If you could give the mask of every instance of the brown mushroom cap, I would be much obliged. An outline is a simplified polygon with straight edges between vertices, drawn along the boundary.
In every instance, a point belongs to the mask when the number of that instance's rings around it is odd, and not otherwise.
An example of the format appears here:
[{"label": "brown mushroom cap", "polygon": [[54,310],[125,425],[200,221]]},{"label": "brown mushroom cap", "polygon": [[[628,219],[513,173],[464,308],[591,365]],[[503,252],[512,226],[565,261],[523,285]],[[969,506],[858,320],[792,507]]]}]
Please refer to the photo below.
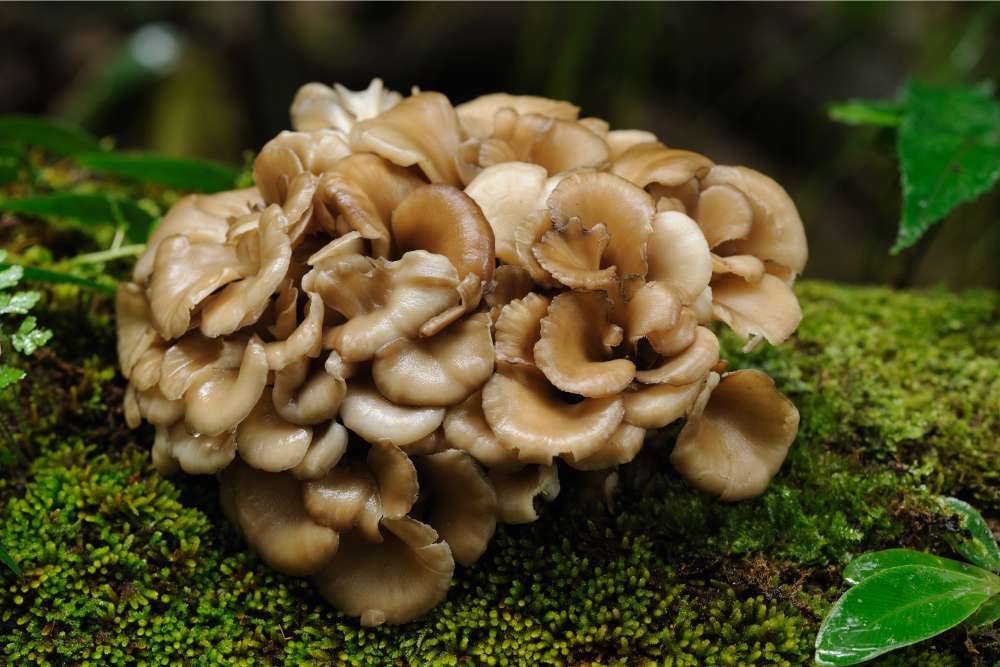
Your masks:
[{"label": "brown mushroom cap", "polygon": [[353,128],[350,134],[351,148],[357,153],[371,152],[403,167],[418,165],[432,183],[444,183],[458,186],[461,182],[457,172],[453,157],[457,150],[460,139],[458,118],[448,99],[442,93],[424,92],[410,96],[391,109],[376,117],[359,122]]},{"label": "brown mushroom cap", "polygon": [[216,435],[235,427],[246,418],[257,403],[264,390],[268,377],[268,368],[266,352],[259,338],[254,337],[247,343],[239,369],[212,369],[210,373],[201,374],[184,395],[184,418],[191,433]]},{"label": "brown mushroom cap", "polygon": [[330,561],[338,549],[339,537],[337,532],[314,521],[305,510],[300,483],[288,473],[267,473],[237,462],[227,468],[221,479],[220,494],[229,497],[239,526],[247,542],[268,565],[284,573],[299,576],[313,574]]},{"label": "brown mushroom cap", "polygon": [[754,335],[761,335],[773,345],[783,343],[797,328],[803,315],[792,288],[778,277],[765,273],[757,282],[751,283],[736,275],[723,275],[714,281],[712,287],[712,308],[714,316],[724,322],[742,338],[747,339]]},{"label": "brown mushroom cap", "polygon": [[376,481],[370,469],[363,462],[348,460],[331,469],[324,475],[306,482],[302,487],[302,500],[305,510],[313,521],[341,533],[359,533],[370,542],[380,543],[384,540],[378,526],[384,515]]},{"label": "brown mushroom cap", "polygon": [[722,257],[712,254],[713,275],[731,274],[740,276],[748,282],[755,283],[762,277],[766,270],[765,264],[757,258],[751,255],[737,255]]},{"label": "brown mushroom cap", "polygon": [[546,297],[532,292],[523,298],[513,300],[503,306],[495,326],[495,352],[497,361],[519,364],[534,365],[534,347],[541,335],[541,321],[546,315],[550,302]]},{"label": "brown mushroom cap", "polygon": [[676,290],[685,304],[691,304],[709,284],[712,277],[712,257],[707,243],[698,225],[682,212],[657,212],[652,221],[652,232],[649,238],[647,249],[648,267],[647,280],[662,282]]},{"label": "brown mushroom cap", "polygon": [[168,456],[174,461],[173,466],[179,466],[185,473],[194,475],[213,474],[228,466],[236,456],[236,446],[235,433],[231,431],[212,436],[190,433],[181,420],[169,427],[157,427],[155,450],[159,449],[159,457],[154,457],[157,469],[164,474],[171,474],[170,465],[163,465],[163,457]]},{"label": "brown mushroom cap", "polygon": [[358,91],[351,91],[337,82],[332,88],[320,83],[309,83],[300,87],[290,107],[290,115],[293,127],[299,131],[310,131],[326,129],[334,129],[348,134],[356,122],[374,117],[395,106],[402,100],[402,96],[397,92],[385,89],[381,79],[374,78],[366,89]]},{"label": "brown mushroom cap", "polygon": [[331,561],[313,578],[321,594],[336,607],[348,615],[359,616],[362,626],[405,623],[421,615],[445,598],[454,572],[454,560],[448,546],[431,526],[406,518],[382,521],[387,536],[382,544],[373,544],[352,533],[345,535],[340,548]]},{"label": "brown mushroom cap", "polygon": [[482,407],[482,391],[477,391],[460,403],[449,408],[443,423],[444,435],[447,445],[467,452],[480,463],[489,469],[516,470],[524,466],[518,461],[516,452],[501,445],[486,421]]},{"label": "brown mushroom cap", "polygon": [[528,215],[545,204],[541,199],[547,175],[545,168],[535,164],[520,162],[507,162],[488,167],[482,171],[465,187],[465,193],[476,202],[494,232],[496,257],[508,264],[518,264],[518,259],[514,242],[515,231]]},{"label": "brown mushroom cap", "polygon": [[291,423],[303,426],[318,424],[336,417],[346,392],[346,382],[339,372],[335,351],[331,353],[324,367],[310,370],[310,360],[304,357],[275,373],[273,389],[273,401],[276,412],[284,419]]},{"label": "brown mushroom cap", "polygon": [[337,422],[331,421],[324,427],[315,428],[312,440],[304,457],[291,471],[296,478],[302,480],[312,480],[321,478],[336,466],[346,450],[348,439],[347,430]]},{"label": "brown mushroom cap", "polygon": [[630,301],[626,305],[626,328],[629,342],[634,344],[644,337],[649,337],[660,332],[670,332],[677,324],[682,308],[677,292],[666,284],[661,282],[648,282],[637,290]]},{"label": "brown mushroom cap", "polygon": [[415,190],[399,204],[393,213],[391,226],[393,241],[400,252],[421,249],[447,257],[455,267],[461,280],[472,272],[484,281],[491,281],[495,262],[493,231],[476,202],[462,191],[452,187],[439,185],[427,185]]},{"label": "brown mushroom cap", "polygon": [[345,426],[371,443],[387,442],[402,447],[418,441],[432,433],[442,424],[445,412],[444,408],[420,408],[399,406],[382,396],[371,382],[355,378],[349,383],[346,395],[340,410],[340,416]]},{"label": "brown mushroom cap", "polygon": [[567,463],[573,468],[586,471],[603,470],[632,461],[642,448],[644,441],[646,430],[623,422],[602,447],[588,456],[578,460],[567,457]]},{"label": "brown mushroom cap", "polygon": [[624,422],[646,429],[656,429],[665,427],[686,414],[698,397],[705,383],[702,378],[690,384],[680,386],[668,384],[638,385],[634,391],[627,392],[623,395],[625,411]]},{"label": "brown mushroom cap", "polygon": [[505,93],[495,93],[481,96],[459,105],[455,109],[466,135],[477,138],[488,138],[493,132],[496,113],[500,110],[506,108],[512,109],[519,114],[535,114],[561,120],[576,120],[580,108],[568,102],[527,95],[512,95]]},{"label": "brown mushroom cap", "polygon": [[497,267],[494,273],[494,282],[484,294],[483,298],[490,308],[491,319],[496,322],[503,307],[512,301],[527,296],[534,287],[534,283],[529,273],[524,268],[505,264]]},{"label": "brown mushroom cap", "polygon": [[666,360],[658,367],[639,371],[634,375],[638,381],[647,384],[669,384],[677,386],[688,385],[705,376],[719,361],[720,347],[717,337],[706,327],[697,327],[694,339],[690,346],[676,356]]},{"label": "brown mushroom cap", "polygon": [[553,299],[540,323],[540,338],[534,346],[534,362],[554,386],[568,392],[590,397],[602,397],[616,395],[625,389],[636,375],[635,365],[627,359],[610,359],[613,348],[622,342],[622,329],[609,321],[609,303],[602,293],[564,292]]},{"label": "brown mushroom cap", "polygon": [[263,147],[254,162],[253,171],[254,180],[265,202],[269,204],[282,204],[288,198],[292,181],[301,174],[319,175],[329,171],[335,163],[350,154],[350,149],[342,133],[328,130],[319,130],[311,132],[281,132]]},{"label": "brown mushroom cap", "polygon": [[116,313],[117,353],[122,374],[128,379],[133,368],[141,357],[159,338],[152,325],[149,305],[145,295],[138,285],[128,282],[121,282],[116,291]]},{"label": "brown mushroom cap", "polygon": [[572,405],[563,402],[540,372],[530,367],[501,364],[483,391],[483,411],[488,423],[502,445],[517,449],[519,461],[530,463],[550,464],[553,457],[567,453],[581,459],[597,450],[621,423],[624,409],[620,395],[587,399]]},{"label": "brown mushroom cap", "polygon": [[710,247],[713,248],[727,241],[747,238],[753,226],[754,213],[749,200],[739,189],[730,185],[720,184],[707,187],[700,192],[694,216],[703,232]]},{"label": "brown mushroom cap", "polygon": [[712,392],[702,414],[691,417],[680,434],[670,460],[681,475],[695,486],[728,501],[742,500],[761,494],[780,467],[795,437],[799,421],[799,414],[793,403],[775,389],[773,380],[764,373],[754,370],[744,370],[726,374]]},{"label": "brown mushroom cap", "polygon": [[270,368],[277,371],[281,370],[294,361],[307,357],[314,358],[320,355],[322,344],[323,322],[325,310],[325,306],[319,294],[309,293],[308,314],[299,325],[282,340],[269,343],[265,346]]},{"label": "brown mushroom cap", "polygon": [[256,469],[271,472],[278,472],[291,469],[302,461],[311,443],[313,435],[311,428],[299,426],[284,419],[276,412],[270,389],[266,388],[254,408],[239,425],[237,431],[237,444],[241,459]]},{"label": "brown mushroom cap", "polygon": [[610,239],[604,224],[597,224],[588,229],[584,229],[579,219],[571,219],[566,225],[545,232],[531,249],[539,265],[561,283],[571,288],[587,290],[609,290],[617,280],[617,268],[613,265],[602,268],[602,257]]},{"label": "brown mushroom cap", "polygon": [[497,499],[492,485],[481,468],[469,454],[457,449],[450,449],[439,453],[419,457],[417,462],[422,482],[432,495],[427,520],[448,544],[456,561],[467,566],[473,564],[485,551],[495,531],[497,516]]},{"label": "brown mushroom cap", "polygon": [[698,323],[698,319],[693,309],[685,306],[680,308],[677,315],[677,319],[673,326],[665,330],[653,331],[645,335],[652,348],[663,357],[673,357],[689,347],[694,340]]},{"label": "brown mushroom cap", "polygon": [[398,519],[408,514],[417,500],[419,492],[417,471],[409,456],[397,446],[386,442],[372,444],[367,456],[367,463],[375,478],[385,518]]},{"label": "brown mushroom cap", "polygon": [[496,491],[499,521],[508,524],[521,524],[530,523],[538,519],[537,500],[552,501],[559,495],[560,489],[557,466],[530,465],[519,471],[511,471],[490,470],[489,477]]},{"label": "brown mushroom cap", "polygon": [[659,142],[637,144],[630,147],[615,160],[611,167],[611,173],[624,178],[642,188],[655,184],[663,186],[679,186],[707,172],[714,164],[706,157],[690,151],[668,148]]}]

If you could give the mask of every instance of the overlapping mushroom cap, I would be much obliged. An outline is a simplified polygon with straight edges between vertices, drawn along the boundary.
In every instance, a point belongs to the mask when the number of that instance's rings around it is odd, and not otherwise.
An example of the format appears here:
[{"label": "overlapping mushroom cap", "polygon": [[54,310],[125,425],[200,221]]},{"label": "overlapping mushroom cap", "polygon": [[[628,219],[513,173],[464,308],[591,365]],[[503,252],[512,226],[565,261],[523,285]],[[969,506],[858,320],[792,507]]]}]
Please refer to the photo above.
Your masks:
[{"label": "overlapping mushroom cap", "polygon": [[223,510],[263,561],[284,573],[311,577],[323,597],[364,624],[403,623],[423,613],[445,598],[456,564],[470,566],[484,553],[498,523],[526,523],[538,518],[538,502],[558,495],[561,464],[585,471],[610,470],[635,458],[652,432],[687,417],[670,461],[692,485],[731,501],[763,493],[795,437],[799,413],[760,371],[724,372],[713,322],[718,319],[750,342],[781,343],[802,318],[791,285],[806,262],[805,236],[796,209],[780,185],[751,169],[716,165],[703,155],[666,146],[648,131],[614,130],[598,118],[582,118],[573,104],[531,96],[487,95],[455,107],[439,92],[389,92],[377,78],[364,92],[310,83],[300,90],[291,107],[294,131],[283,132],[263,147],[254,164],[255,189],[184,198],[162,221],[117,299],[119,361],[129,383],[124,403],[128,424],[154,424],[153,463],[163,473],[220,474]]}]

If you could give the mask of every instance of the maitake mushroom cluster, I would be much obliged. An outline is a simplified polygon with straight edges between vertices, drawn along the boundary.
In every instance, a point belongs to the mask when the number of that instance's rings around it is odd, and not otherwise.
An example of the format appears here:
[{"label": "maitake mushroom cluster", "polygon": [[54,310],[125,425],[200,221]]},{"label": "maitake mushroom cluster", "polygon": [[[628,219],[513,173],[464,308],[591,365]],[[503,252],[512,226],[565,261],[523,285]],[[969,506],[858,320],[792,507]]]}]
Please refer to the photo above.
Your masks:
[{"label": "maitake mushroom cluster", "polygon": [[301,88],[291,108],[293,127],[266,144],[253,165],[256,188],[182,199],[165,217],[117,298],[119,359],[129,383],[124,406],[129,425],[155,424],[154,464],[162,473],[219,474],[224,511],[263,560],[284,573],[312,577],[322,596],[366,625],[406,622],[444,599],[457,562],[468,566],[483,554],[498,522],[523,523],[537,519],[536,501],[559,494],[557,459],[579,470],[608,470],[632,460],[656,430],[687,417],[670,460],[688,482],[731,502],[761,493],[779,468],[797,432],[798,411],[765,374],[752,370],[725,373],[718,340],[707,324],[719,319],[750,342],[782,343],[802,317],[791,286],[808,255],[802,225],[791,199],[775,181],[749,168],[716,165],[700,154],[668,147],[647,131],[615,130],[566,102],[503,94],[487,95],[455,107],[440,93],[415,91],[406,98],[375,81],[362,92],[312,83]]}]

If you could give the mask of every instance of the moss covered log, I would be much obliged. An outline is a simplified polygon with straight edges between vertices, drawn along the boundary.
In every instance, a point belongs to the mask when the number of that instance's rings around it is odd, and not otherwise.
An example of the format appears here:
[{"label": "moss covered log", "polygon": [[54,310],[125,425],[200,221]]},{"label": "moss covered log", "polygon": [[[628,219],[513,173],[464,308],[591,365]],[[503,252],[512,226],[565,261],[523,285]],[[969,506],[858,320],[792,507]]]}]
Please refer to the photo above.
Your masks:
[{"label": "moss covered log", "polygon": [[[806,315],[796,337],[782,348],[741,355],[737,340],[723,337],[734,366],[764,368],[799,406],[803,418],[799,437],[783,469],[763,498],[726,505],[691,490],[666,464],[674,433],[621,472],[621,492],[610,511],[588,477],[564,475],[564,492],[535,525],[501,527],[487,554],[473,567],[459,570],[446,602],[415,623],[397,628],[364,629],[327,607],[304,581],[275,574],[244,549],[218,509],[213,478],[162,479],[149,463],[152,430],[126,431],[121,412],[122,381],[113,369],[114,343],[108,301],[66,286],[49,295],[39,320],[56,332],[51,349],[33,358],[27,379],[0,399],[0,541],[25,570],[22,577],[0,571],[0,652],[9,663],[144,664],[618,664],[717,665],[809,664],[818,622],[842,589],[840,571],[854,553],[901,545],[947,552],[942,536],[957,527],[931,509],[930,495],[944,493],[972,502],[997,526],[1000,508],[1000,295],[994,292],[905,292],[805,282],[797,290]],[[960,629],[885,658],[878,664],[965,665],[1000,661],[1000,628],[970,636]]]}]

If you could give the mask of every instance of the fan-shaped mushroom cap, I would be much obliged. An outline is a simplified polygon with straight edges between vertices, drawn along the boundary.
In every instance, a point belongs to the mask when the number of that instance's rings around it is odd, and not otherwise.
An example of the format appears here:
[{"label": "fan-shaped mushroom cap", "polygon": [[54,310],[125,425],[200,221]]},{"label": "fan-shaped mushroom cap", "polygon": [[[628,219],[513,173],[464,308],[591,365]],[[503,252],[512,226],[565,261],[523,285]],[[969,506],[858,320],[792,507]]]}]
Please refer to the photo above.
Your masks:
[{"label": "fan-shaped mushroom cap", "polygon": [[268,565],[287,574],[301,576],[315,573],[337,552],[339,541],[338,532],[314,522],[305,509],[299,482],[288,473],[267,473],[240,463],[228,467],[221,478],[220,494],[229,498],[236,519],[246,541]]},{"label": "fan-shaped mushroom cap", "polygon": [[407,517],[400,519],[383,521],[383,527],[387,532],[385,543],[375,545],[351,533],[346,535],[337,554],[314,578],[317,588],[326,599],[346,614],[359,617],[363,626],[404,623],[421,615],[445,598],[454,572],[454,560],[447,543],[440,541],[437,532],[427,525]]},{"label": "fan-shaped mushroom cap", "polygon": [[261,215],[257,243],[257,268],[254,274],[228,285],[220,292],[206,299],[201,314],[201,330],[206,336],[213,337],[230,334],[240,328],[256,321],[268,306],[270,297],[278,288],[288,271],[291,258],[290,241],[286,229],[289,223],[278,206],[271,206]]},{"label": "fan-shaped mushroom cap", "polygon": [[382,348],[378,353],[372,367],[372,377],[381,394],[398,404],[416,406],[449,406],[460,402],[486,382],[492,373],[494,364],[493,344],[490,333],[490,319],[488,313],[480,313],[463,319],[432,337],[413,340],[401,339]]},{"label": "fan-shaped mushroom cap", "polygon": [[702,155],[690,151],[668,148],[659,142],[635,144],[618,157],[611,166],[611,173],[622,177],[642,188],[654,184],[662,186],[679,186],[708,172],[713,166],[712,161]]},{"label": "fan-shaped mushroom cap", "polygon": [[384,515],[376,481],[369,468],[361,461],[347,461],[339,464],[323,476],[305,483],[302,488],[302,499],[306,511],[313,521],[341,533],[354,533],[355,526],[364,538],[376,544],[384,541],[378,525]]},{"label": "fan-shaped mushroom cap", "polygon": [[336,466],[346,450],[348,439],[348,432],[339,422],[331,421],[324,427],[318,427],[314,430],[313,439],[304,457],[291,471],[296,478],[302,480],[312,480],[321,478]]},{"label": "fan-shaped mushroom cap", "polygon": [[571,467],[585,471],[602,470],[632,461],[642,448],[646,432],[644,428],[637,427],[623,422],[602,447],[587,457],[576,461],[567,456],[567,462]]},{"label": "fan-shaped mushroom cap", "polygon": [[195,194],[184,197],[173,206],[151,233],[144,250],[133,269],[133,281],[144,285],[152,272],[159,245],[167,238],[177,235],[185,236],[190,243],[222,244],[226,242],[231,220],[245,214],[264,203],[256,187],[239,190],[222,192],[209,195]]},{"label": "fan-shaped mushroom cap", "polygon": [[487,423],[482,409],[482,391],[477,391],[457,405],[453,406],[447,411],[443,424],[445,440],[449,446],[466,452],[488,469],[516,470],[524,467],[517,459],[516,451],[502,446]]},{"label": "fan-shaped mushroom cap", "polygon": [[541,198],[547,175],[545,168],[539,165],[521,162],[506,162],[483,169],[466,187],[465,191],[478,205],[494,233],[496,257],[508,264],[518,264],[518,258],[514,242],[515,230],[530,214],[542,205]]},{"label": "fan-shaped mushroom cap", "polygon": [[165,344],[158,338],[154,344],[145,351],[139,358],[132,369],[130,381],[137,389],[142,391],[147,390],[159,383],[161,366],[166,351]]},{"label": "fan-shaped mushroom cap", "polygon": [[685,306],[678,311],[677,319],[673,326],[666,330],[654,331],[646,334],[646,339],[657,353],[664,357],[673,357],[689,347],[693,343],[698,325],[698,318],[692,308]]},{"label": "fan-shaped mushroom cap", "polygon": [[761,494],[780,467],[797,433],[799,414],[793,403],[777,391],[771,378],[757,370],[744,370],[726,374],[715,388],[700,416],[692,416],[680,433],[670,460],[680,474],[692,484],[727,501],[743,500]]},{"label": "fan-shaped mushroom cap", "polygon": [[336,349],[346,362],[370,360],[382,346],[399,338],[413,338],[428,320],[456,305],[460,300],[459,281],[454,267],[446,257],[417,250],[408,252],[398,261],[374,260],[360,256],[345,256],[326,269],[316,272],[313,285],[328,306],[348,318],[348,322],[332,329],[325,335],[324,346]]},{"label": "fan-shaped mushroom cap", "polygon": [[686,414],[689,408],[693,405],[704,385],[703,378],[690,384],[677,386],[669,384],[638,385],[636,390],[623,394],[625,411],[624,421],[635,426],[647,429],[663,428]]},{"label": "fan-shaped mushroom cap", "polygon": [[307,264],[322,269],[327,267],[329,263],[346,256],[364,254],[364,241],[360,233],[356,231],[352,231],[336,238],[308,257]]},{"label": "fan-shaped mushroom cap", "polygon": [[385,518],[398,519],[408,514],[417,500],[419,492],[417,471],[409,456],[397,446],[386,442],[372,444],[367,456],[367,463],[376,480]]},{"label": "fan-shaped mushroom cap", "polygon": [[499,163],[513,161],[530,162],[542,166],[551,174],[582,168],[599,167],[608,161],[608,147],[600,137],[584,125],[573,121],[556,119],[532,113],[521,114],[508,107],[497,112],[491,137],[485,140],[472,140],[460,150],[459,159],[470,156],[473,166],[486,167]]},{"label": "fan-shaped mushroom cap", "polygon": [[128,282],[121,282],[117,288],[115,305],[116,313],[117,353],[122,374],[128,379],[133,368],[141,357],[159,338],[152,325],[149,304],[144,293],[138,285]]},{"label": "fan-shaped mushroom cap", "polygon": [[160,365],[159,388],[168,399],[174,400],[182,398],[188,388],[204,374],[215,369],[238,369],[245,351],[246,338],[220,339],[205,338],[200,332],[191,331],[165,350]]},{"label": "fan-shaped mushroom cap", "polygon": [[426,185],[415,190],[399,204],[393,213],[391,226],[393,241],[400,252],[421,249],[447,257],[457,270],[460,280],[472,273],[487,282],[491,280],[495,263],[493,230],[474,200],[462,191],[449,186],[437,185]]},{"label": "fan-shaped mushroom cap", "polygon": [[265,346],[270,369],[279,371],[294,361],[307,357],[314,358],[319,356],[322,346],[323,321],[325,306],[319,294],[310,292],[309,297],[308,314],[298,326],[282,340],[269,343]]},{"label": "fan-shaped mushroom cap", "polygon": [[410,457],[437,453],[449,448],[445,438],[443,425],[432,433],[413,443],[407,445],[401,449]]},{"label": "fan-shaped mushroom cap", "polygon": [[[333,362],[329,358],[324,368],[310,369],[309,359],[301,358],[275,374],[273,394],[273,402],[278,415],[291,423],[304,426],[322,423],[336,416],[346,392],[346,382]],[[330,352],[332,358],[337,352]]]},{"label": "fan-shaped mushroom cap", "polygon": [[491,470],[488,475],[496,491],[498,515],[500,521],[507,524],[521,524],[530,523],[538,519],[537,500],[552,501],[559,495],[560,489],[557,466],[530,465],[519,471],[509,472]]},{"label": "fan-shaped mushroom cap", "polygon": [[546,297],[533,292],[522,298],[513,300],[503,306],[495,326],[495,352],[497,360],[510,363],[534,365],[534,348],[541,336],[541,321],[546,315],[550,302]]},{"label": "fan-shaped mushroom cap", "polygon": [[255,335],[247,344],[238,370],[228,369],[212,369],[210,373],[201,374],[184,395],[184,417],[190,432],[213,436],[229,430],[244,420],[258,402],[268,379],[268,368],[266,352],[260,340]]},{"label": "fan-shaped mushroom cap", "polygon": [[626,328],[629,342],[634,344],[644,337],[648,337],[657,333],[672,331],[678,321],[682,307],[676,290],[661,282],[649,282],[637,290],[630,301],[626,305]]},{"label": "fan-shaped mushroom cap", "polygon": [[707,187],[700,192],[696,208],[693,216],[702,230],[710,247],[714,248],[724,242],[748,237],[753,226],[754,212],[749,200],[739,189],[730,185],[720,184]]},{"label": "fan-shaped mushroom cap", "polygon": [[534,287],[534,283],[529,273],[521,267],[503,264],[497,267],[494,273],[494,281],[483,297],[490,309],[491,318],[494,322],[498,319],[503,306],[516,299],[522,298],[531,292]]},{"label": "fan-shaped mushroom cap", "polygon": [[353,92],[337,82],[332,88],[320,83],[308,83],[299,88],[289,110],[293,127],[299,131],[312,131],[324,129],[334,129],[348,134],[356,122],[375,117],[397,105],[403,99],[399,93],[385,88],[381,79],[374,78],[366,89]]},{"label": "fan-shaped mushroom cap", "polygon": [[255,468],[270,472],[279,472],[293,468],[303,460],[312,440],[312,428],[299,426],[283,419],[275,410],[270,388],[265,389],[255,407],[239,425],[237,432],[237,445],[241,458]]},{"label": "fan-shaped mushroom cap", "polygon": [[608,320],[609,303],[602,293],[574,292],[563,292],[553,299],[540,323],[540,338],[534,346],[534,362],[553,385],[564,391],[590,397],[612,396],[624,390],[636,375],[635,365],[627,359],[609,359],[613,348],[622,342],[622,329]]},{"label": "fan-shaped mushroom cap", "polygon": [[371,443],[388,442],[402,447],[415,442],[434,432],[443,423],[445,408],[419,408],[399,406],[382,396],[371,382],[355,378],[348,386],[346,395],[340,410],[340,416],[345,426]]},{"label": "fan-shaped mushroom cap", "polygon": [[170,457],[174,459],[183,471],[191,475],[213,474],[229,465],[235,457],[237,449],[235,431],[230,431],[214,436],[195,434],[190,433],[182,421],[178,421],[168,428],[158,426],[156,439],[160,439],[161,429],[165,436],[160,455],[169,452]]},{"label": "fan-shaped mushroom cap", "polygon": [[265,202],[269,204],[283,204],[288,197],[291,183],[299,174],[308,173],[318,176],[330,170],[335,163],[352,153],[342,133],[330,130],[319,130],[311,132],[295,132],[283,131],[263,147],[254,162],[253,171],[254,180]]},{"label": "fan-shaped mushroom cap", "polygon": [[596,451],[621,423],[624,409],[620,396],[587,399],[572,405],[563,402],[543,375],[534,368],[501,364],[483,391],[483,411],[488,423],[502,445],[518,449],[518,458],[521,462],[550,464],[553,457],[570,453],[579,460]]},{"label": "fan-shaped mushroom cap", "polygon": [[613,161],[618,160],[623,154],[634,146],[641,144],[654,143],[658,142],[657,137],[652,133],[647,131],[632,129],[627,129],[623,130],[613,130],[601,135],[609,149],[609,158]]},{"label": "fan-shaped mushroom cap", "polygon": [[143,418],[152,424],[158,426],[170,426],[184,417],[184,402],[179,400],[171,400],[165,397],[156,385],[144,391],[137,391],[131,383],[125,397],[125,404],[126,420],[131,429],[137,427]]},{"label": "fan-shaped mushroom cap", "polygon": [[580,220],[573,218],[565,225],[545,232],[533,247],[532,251],[539,265],[561,283],[571,288],[587,290],[607,290],[617,281],[617,268],[613,265],[602,268],[602,257],[610,238],[603,224],[595,224],[589,229],[584,229]]},{"label": "fan-shaped mushroom cap", "polygon": [[744,340],[754,335],[761,335],[772,344],[776,345],[785,341],[797,328],[803,316],[792,288],[778,277],[765,273],[757,282],[751,283],[736,275],[724,275],[714,281],[712,287],[712,308],[714,316],[724,322]]},{"label": "fan-shaped mushroom cap", "polygon": [[652,229],[647,248],[648,270],[646,280],[662,282],[677,290],[685,304],[691,304],[709,284],[712,276],[712,257],[707,243],[698,225],[685,214],[678,212],[662,212],[655,215],[652,222]]},{"label": "fan-shaped mushroom cap", "polygon": [[568,102],[527,95],[512,95],[505,93],[495,93],[481,96],[459,105],[455,109],[466,135],[476,138],[487,138],[493,133],[495,117],[498,111],[505,108],[512,109],[519,114],[535,114],[561,120],[576,120],[580,108]]},{"label": "fan-shaped mushroom cap", "polygon": [[766,270],[765,264],[757,258],[751,255],[737,255],[722,257],[712,254],[713,275],[731,274],[737,275],[749,282],[755,283],[762,277]]},{"label": "fan-shaped mushroom cap", "polygon": [[432,92],[421,92],[405,99],[396,106],[376,117],[359,122],[354,126],[350,134],[351,148],[356,152],[372,152],[404,168],[417,164],[431,182],[459,185],[460,181],[453,158],[457,150],[460,139],[458,118],[448,99],[443,94]]},{"label": "fan-shaped mushroom cap", "polygon": [[728,241],[720,247],[719,255],[749,254],[766,261],[773,261],[799,274],[804,269],[808,254],[804,229],[796,207],[784,189],[770,177],[745,167],[715,166],[703,180],[705,186],[729,185],[739,190],[748,199],[753,211],[753,224],[748,236]]},{"label": "fan-shaped mushroom cap", "polygon": [[688,385],[705,376],[719,361],[720,347],[717,337],[706,327],[697,327],[692,344],[675,357],[666,360],[659,366],[651,369],[638,371],[635,376],[638,381],[647,384],[671,384],[677,386]]},{"label": "fan-shaped mushroom cap", "polygon": [[497,499],[492,485],[481,468],[469,454],[457,449],[450,449],[439,453],[419,457],[417,462],[421,477],[431,494],[430,505],[427,520],[448,544],[456,561],[467,566],[473,564],[485,551],[495,531],[497,516]]}]

